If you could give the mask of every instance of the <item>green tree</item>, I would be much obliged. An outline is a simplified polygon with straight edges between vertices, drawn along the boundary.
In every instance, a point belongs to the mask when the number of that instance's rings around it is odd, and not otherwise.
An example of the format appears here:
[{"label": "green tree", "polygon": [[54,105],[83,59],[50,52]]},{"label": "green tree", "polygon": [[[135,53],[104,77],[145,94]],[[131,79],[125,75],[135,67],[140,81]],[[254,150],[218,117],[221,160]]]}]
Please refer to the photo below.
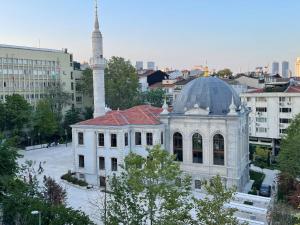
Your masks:
[{"label": "green tree", "polygon": [[16,94],[11,95],[6,97],[5,109],[5,113],[6,129],[17,133],[21,133],[22,130],[28,122],[29,122],[32,108],[29,104],[22,96],[17,94]]},{"label": "green tree", "polygon": [[82,120],[80,117],[80,112],[79,110],[74,108],[73,106],[71,109],[66,112],[64,119],[64,129],[67,130],[67,133],[70,138],[71,134],[71,129],[70,125],[76,124],[78,122]]},{"label": "green tree", "polygon": [[139,92],[138,90],[139,86],[138,81],[138,77],[136,72],[130,61],[126,61],[124,58],[118,57],[112,57],[108,62],[105,71],[105,86],[106,102],[109,107],[113,109],[118,109],[116,108],[124,109],[129,108],[140,103],[139,96]]},{"label": "green tree", "polygon": [[82,72],[82,76],[81,80],[77,83],[77,85],[76,89],[80,92],[84,94],[89,96],[93,96],[93,72],[91,68],[87,68]]},{"label": "green tree", "polygon": [[220,70],[217,72],[217,76],[222,77],[229,77],[233,75],[231,74],[233,74],[231,70],[227,68],[226,68],[222,70]]},{"label": "green tree", "polygon": [[254,157],[254,164],[259,167],[262,168],[264,168],[268,166],[270,161],[270,151],[265,148],[263,148],[259,146],[257,146],[255,150]]},{"label": "green tree", "polygon": [[300,150],[300,114],[298,114],[293,120],[289,127],[288,127],[286,136],[282,139],[281,145],[281,149],[279,153],[279,167],[281,172],[289,176],[294,179],[298,176],[300,175],[300,162],[299,164],[300,153],[299,148]]},{"label": "green tree", "polygon": [[163,104],[165,93],[165,91],[163,89],[159,88],[155,89],[152,89],[149,91],[143,93],[142,96],[143,99],[142,100],[143,103],[150,104],[153,106],[157,107],[161,107]]},{"label": "green tree", "polygon": [[3,132],[5,128],[5,106],[0,100],[0,133],[1,131]]},{"label": "green tree", "polygon": [[34,115],[34,120],[33,122],[34,130],[36,134],[40,134],[42,138],[42,140],[46,140],[49,141],[52,136],[58,131],[59,123],[58,125],[57,115],[52,111],[50,103],[46,100],[40,100],[37,105]]},{"label": "green tree", "polygon": [[163,224],[168,225],[179,224],[190,224],[192,221],[190,213],[192,206],[191,195],[191,178],[183,174],[178,163],[174,161],[174,157],[167,152],[163,150],[158,146],[154,146],[154,148],[150,150],[147,159],[131,152],[125,159],[125,165],[122,170],[121,175],[115,176],[109,180],[111,194],[109,194],[107,205],[107,218],[108,224]]},{"label": "green tree", "polygon": [[225,203],[229,203],[232,198],[236,188],[231,188],[227,189],[223,186],[222,181],[219,175],[212,178],[203,185],[208,195],[203,199],[195,199],[195,207],[197,219],[195,224],[200,225],[235,225],[240,224],[234,216],[234,212],[238,210],[230,208],[225,208],[224,205]]}]

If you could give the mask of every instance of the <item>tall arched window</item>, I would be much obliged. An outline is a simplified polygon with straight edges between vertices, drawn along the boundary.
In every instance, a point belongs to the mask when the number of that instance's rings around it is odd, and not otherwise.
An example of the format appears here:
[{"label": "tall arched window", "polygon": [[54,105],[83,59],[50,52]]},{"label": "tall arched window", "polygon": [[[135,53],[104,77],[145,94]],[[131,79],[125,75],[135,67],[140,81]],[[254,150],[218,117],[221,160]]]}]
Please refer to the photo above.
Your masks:
[{"label": "tall arched window", "polygon": [[176,132],[173,136],[173,151],[176,157],[176,161],[183,161],[183,144],[182,135],[180,133]]},{"label": "tall arched window", "polygon": [[203,163],[203,150],[202,152],[203,146],[202,141],[202,137],[199,133],[195,133],[192,137],[192,143],[193,159],[193,163]]},{"label": "tall arched window", "polygon": [[214,164],[217,165],[224,165],[224,137],[220,134],[216,134],[213,138],[213,148]]}]

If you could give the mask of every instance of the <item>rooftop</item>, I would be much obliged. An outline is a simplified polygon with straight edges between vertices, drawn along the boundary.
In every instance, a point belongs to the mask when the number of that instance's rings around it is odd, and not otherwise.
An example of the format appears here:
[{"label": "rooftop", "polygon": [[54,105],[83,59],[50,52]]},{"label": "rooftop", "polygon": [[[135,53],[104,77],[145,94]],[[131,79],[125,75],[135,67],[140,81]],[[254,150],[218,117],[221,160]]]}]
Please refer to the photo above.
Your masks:
[{"label": "rooftop", "polygon": [[76,125],[89,125],[110,126],[114,126],[135,125],[155,125],[160,124],[159,117],[160,112],[161,113],[162,109],[148,105],[140,105],[124,110],[114,110],[106,113],[106,115],[77,123]]},{"label": "rooftop", "polygon": [[62,53],[65,52],[65,49],[60,50],[52,49],[42,48],[32,47],[18,46],[12,45],[0,44],[0,48],[10,48],[17,49],[26,50],[37,51],[52,52]]}]

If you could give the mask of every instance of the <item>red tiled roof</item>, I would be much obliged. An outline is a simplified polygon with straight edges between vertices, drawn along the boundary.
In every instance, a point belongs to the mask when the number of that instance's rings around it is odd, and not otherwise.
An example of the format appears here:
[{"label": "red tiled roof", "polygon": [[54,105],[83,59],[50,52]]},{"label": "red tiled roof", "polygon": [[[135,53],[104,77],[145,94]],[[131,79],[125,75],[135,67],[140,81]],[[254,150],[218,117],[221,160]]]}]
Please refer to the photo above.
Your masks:
[{"label": "red tiled roof", "polygon": [[263,93],[266,91],[262,88],[260,89],[252,90],[246,93]]},{"label": "red tiled roof", "polygon": [[290,85],[286,90],[285,92],[288,93],[300,93],[300,86],[294,86]]},{"label": "red tiled roof", "polygon": [[95,125],[110,126],[135,125],[153,125],[160,124],[159,118],[159,114],[162,112],[162,108],[159,108],[148,105],[140,105],[124,110],[114,110],[106,113],[106,115],[88,120],[77,123],[77,125]]}]

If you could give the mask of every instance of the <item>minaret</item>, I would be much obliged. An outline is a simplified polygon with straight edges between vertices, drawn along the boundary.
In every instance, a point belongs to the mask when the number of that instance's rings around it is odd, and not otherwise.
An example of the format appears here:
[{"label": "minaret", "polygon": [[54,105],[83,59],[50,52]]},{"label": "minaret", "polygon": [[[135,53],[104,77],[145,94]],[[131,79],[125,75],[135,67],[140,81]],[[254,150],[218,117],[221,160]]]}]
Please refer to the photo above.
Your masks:
[{"label": "minaret", "polygon": [[104,77],[105,61],[103,57],[103,46],[102,35],[99,29],[98,13],[97,0],[96,1],[96,6],[94,30],[92,34],[92,49],[93,53],[91,61],[91,65],[93,70],[93,80],[94,102],[94,118],[97,117],[105,115],[105,90]]}]

